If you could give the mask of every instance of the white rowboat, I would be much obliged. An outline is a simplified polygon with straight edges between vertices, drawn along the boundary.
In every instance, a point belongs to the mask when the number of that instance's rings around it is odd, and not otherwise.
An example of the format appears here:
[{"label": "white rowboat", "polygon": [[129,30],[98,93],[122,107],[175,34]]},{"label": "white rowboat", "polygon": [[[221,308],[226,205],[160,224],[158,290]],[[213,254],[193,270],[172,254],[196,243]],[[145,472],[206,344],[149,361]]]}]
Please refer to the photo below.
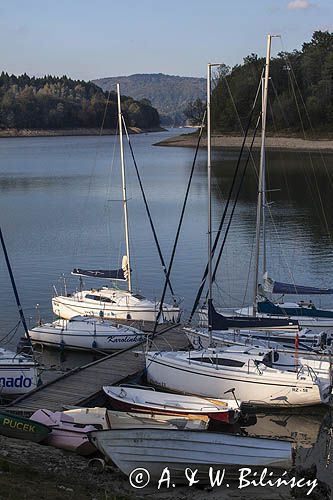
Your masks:
[{"label": "white rowboat", "polygon": [[89,433],[89,439],[106,457],[117,465],[124,474],[130,475],[132,471],[139,467],[147,470],[152,480],[159,480],[165,467],[169,468],[172,480],[178,482],[186,482],[185,469],[189,468],[193,470],[198,469],[196,479],[209,483],[209,467],[213,466],[215,470],[225,468],[229,478],[233,472],[238,476],[240,467],[260,468],[266,467],[273,471],[277,468],[286,470],[290,467],[292,446],[290,442],[266,439],[246,437],[238,435],[207,432],[182,431],[155,429],[132,429],[128,430],[119,430],[97,431]]},{"label": "white rowboat", "polygon": [[170,414],[179,415],[208,416],[211,419],[226,423],[233,423],[238,419],[239,415],[238,405],[234,400],[218,399],[210,399],[194,396],[178,394],[174,394],[141,388],[116,386],[104,386],[103,390],[110,400],[114,408],[121,410],[141,412],[152,412],[166,415]]}]

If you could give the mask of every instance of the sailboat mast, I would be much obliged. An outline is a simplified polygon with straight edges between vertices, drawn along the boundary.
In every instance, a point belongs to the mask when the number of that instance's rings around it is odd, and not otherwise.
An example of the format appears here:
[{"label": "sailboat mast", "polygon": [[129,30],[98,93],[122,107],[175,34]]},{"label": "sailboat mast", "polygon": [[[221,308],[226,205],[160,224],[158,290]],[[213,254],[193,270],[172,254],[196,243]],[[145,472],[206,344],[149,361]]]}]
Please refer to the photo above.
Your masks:
[{"label": "sailboat mast", "polygon": [[212,300],[212,212],[211,189],[211,64],[208,64],[207,67],[207,167],[208,189],[208,325],[209,341],[209,345],[212,345],[212,325],[210,312]]},{"label": "sailboat mast", "polygon": [[15,298],[19,313],[21,322],[23,326],[26,338],[31,342],[29,332],[24,314],[19,297],[14,277],[9,259],[5,243],[2,232],[2,230],[0,227],[0,238],[1,244],[4,254],[7,267],[11,282]]},{"label": "sailboat mast", "polygon": [[118,114],[119,131],[120,153],[121,166],[122,182],[122,187],[123,207],[124,215],[125,237],[126,253],[127,259],[128,277],[127,275],[128,290],[131,294],[132,291],[131,280],[130,253],[128,220],[127,199],[125,169],[124,153],[123,142],[122,117],[121,105],[120,92],[120,86],[121,85],[117,84],[117,92]]},{"label": "sailboat mast", "polygon": [[[263,251],[263,260],[262,258],[263,266],[263,274],[265,275],[267,268],[267,262],[266,239],[266,157],[265,159],[266,154],[265,150],[262,152],[263,156],[263,168],[262,191],[262,229]],[[262,110],[264,107],[264,78],[262,78]]]},{"label": "sailboat mast", "polygon": [[266,59],[265,68],[264,83],[262,103],[262,124],[261,145],[260,162],[258,186],[257,214],[256,221],[255,257],[255,271],[254,278],[253,301],[253,314],[256,315],[257,311],[257,302],[258,284],[259,268],[260,246],[260,234],[263,205],[265,186],[265,174],[264,170],[265,166],[265,150],[266,128],[267,107],[268,95],[269,69],[270,63],[271,41],[272,36],[268,34],[267,41]]}]

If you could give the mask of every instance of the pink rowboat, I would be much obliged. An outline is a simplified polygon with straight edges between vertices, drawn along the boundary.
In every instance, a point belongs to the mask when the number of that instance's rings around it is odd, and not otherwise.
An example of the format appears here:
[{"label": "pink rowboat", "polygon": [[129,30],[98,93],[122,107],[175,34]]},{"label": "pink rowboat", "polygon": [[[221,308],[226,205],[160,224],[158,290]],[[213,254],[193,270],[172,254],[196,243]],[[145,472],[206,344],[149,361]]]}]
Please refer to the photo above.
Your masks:
[{"label": "pink rowboat", "polygon": [[96,448],[89,441],[87,434],[88,432],[95,431],[98,427],[91,425],[84,425],[75,423],[71,417],[67,417],[63,412],[52,412],[46,409],[39,409],[31,417],[32,420],[39,422],[49,427],[51,431],[43,442],[54,447],[74,452],[81,455],[89,455],[96,452]]},{"label": "pink rowboat", "polygon": [[207,416],[211,419],[227,424],[234,424],[238,419],[240,415],[240,411],[236,402],[232,400],[212,399],[194,396],[166,393],[147,388],[141,387],[107,386],[103,386],[103,390],[108,397],[114,409],[135,412],[154,412],[155,414],[180,415],[185,415],[189,414],[194,415]]}]

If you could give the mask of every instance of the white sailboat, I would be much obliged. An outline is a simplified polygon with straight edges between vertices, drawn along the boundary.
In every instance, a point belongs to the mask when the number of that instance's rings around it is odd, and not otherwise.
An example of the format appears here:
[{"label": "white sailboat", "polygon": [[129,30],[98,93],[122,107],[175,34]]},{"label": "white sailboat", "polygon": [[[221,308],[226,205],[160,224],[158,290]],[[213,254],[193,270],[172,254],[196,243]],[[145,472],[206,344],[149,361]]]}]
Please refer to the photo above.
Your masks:
[{"label": "white sailboat", "polygon": [[226,392],[234,389],[235,395],[245,404],[257,406],[263,406],[292,407],[317,405],[322,403],[329,404],[331,396],[331,383],[330,362],[298,358],[270,349],[238,346],[217,349],[211,348],[186,352],[149,352],[146,356],[147,379],[150,384],[187,394],[193,394],[213,398],[224,398]]},{"label": "white sailboat", "polygon": [[[281,343],[280,349],[284,352],[293,353],[295,345],[302,355],[309,354],[319,354],[327,358],[330,356],[332,348],[332,337],[330,333],[317,331],[313,326],[328,326],[325,318],[314,318],[309,316],[315,309],[302,302],[302,314],[289,314],[285,308],[285,313],[278,314],[278,308],[282,304],[273,304],[265,299],[257,299],[260,249],[260,235],[261,221],[265,231],[266,182],[265,177],[265,152],[266,122],[269,76],[271,37],[269,35],[267,46],[265,77],[262,81],[262,123],[261,146],[256,228],[254,297],[252,306],[234,310],[212,311],[215,318],[213,337],[214,346],[247,344],[265,347],[279,347],[273,343]],[[195,329],[190,327],[186,333],[193,346],[207,347],[211,339],[204,328]],[[270,290],[282,292],[292,289],[299,291],[299,287],[281,283],[272,282],[265,271],[264,288],[270,285]],[[208,308],[203,307],[199,311],[200,326],[208,326]],[[266,271],[266,253],[265,238],[263,238],[263,267]],[[321,289],[322,293],[332,293],[333,290]],[[319,289],[312,288],[315,292],[319,293]],[[297,304],[284,304],[291,307]],[[309,328],[300,328],[306,324]],[[274,308],[275,314],[271,313]],[[310,289],[305,289],[309,293]],[[267,314],[262,313],[266,310]]]},{"label": "white sailboat", "polygon": [[[0,348],[0,397],[10,397],[22,395],[36,388],[40,380],[39,375],[39,365],[33,356],[22,353],[16,353],[10,350],[4,348]],[[31,342],[25,318],[19,297],[14,278],[1,228],[0,229],[0,239],[7,267],[20,316],[20,320],[23,326],[25,334],[24,342],[31,348]]]},{"label": "white sailboat", "polygon": [[59,347],[67,349],[86,350],[97,350],[105,352],[114,351],[132,347],[147,340],[147,335],[140,330],[131,326],[96,318],[75,316],[69,320],[59,319],[51,323],[47,323],[39,325],[29,330],[29,334],[33,343],[45,345],[52,347]]},{"label": "white sailboat", "polygon": [[[214,347],[222,347],[236,345],[250,346],[262,348],[271,348],[283,353],[287,353],[293,355],[297,353],[305,358],[313,356],[322,360],[330,361],[332,354],[332,334],[324,332],[315,332],[304,329],[296,333],[287,331],[268,331],[255,330],[229,329],[227,330],[213,330],[212,335],[212,339]],[[206,328],[184,327],[184,331],[192,346],[197,349],[209,347],[210,339]]]},{"label": "white sailboat", "polygon": [[[267,406],[304,406],[330,402],[331,392],[331,379],[330,364],[323,361],[309,360],[305,363],[286,353],[278,353],[270,349],[239,346],[216,349],[210,348],[192,352],[146,352],[146,369],[148,381],[161,387],[180,392],[215,398],[223,398],[225,392],[234,389],[237,397],[244,403]],[[209,347],[213,345],[213,331],[226,320],[214,310],[212,295],[212,248],[211,191],[210,132],[210,77],[211,65],[208,65],[207,91],[208,175],[208,326]],[[268,39],[266,60],[264,102],[267,102],[270,49],[271,38],[269,34]],[[250,318],[251,321],[244,321],[244,326],[248,323],[261,323],[255,318]]]},{"label": "white sailboat", "polygon": [[[253,304],[248,306],[234,309],[231,314],[236,314],[243,317],[254,316],[258,318],[287,319],[296,320],[302,328],[319,330],[333,327],[333,309],[325,309],[317,308],[311,300],[301,300],[290,302],[280,299],[286,295],[294,295],[298,297],[306,295],[333,295],[333,288],[323,288],[276,281],[269,277],[267,269],[265,227],[266,189],[266,162],[265,155],[266,121],[268,98],[270,51],[271,36],[269,37],[266,60],[266,72],[264,82],[264,91],[262,107],[262,130],[261,143],[260,166],[258,188],[256,231],[254,287],[253,292]],[[263,235],[263,282],[259,287],[260,233],[262,228]],[[271,299],[275,295],[279,295],[279,301]],[[230,311],[224,311],[225,316],[229,315]]]},{"label": "white sailboat", "polygon": [[[123,258],[121,269],[113,270],[92,270],[74,269],[73,274],[81,277],[113,280],[127,282],[127,290],[120,289],[113,286],[104,286],[87,290],[81,290],[68,295],[57,295],[52,298],[52,306],[54,314],[64,319],[70,319],[74,316],[91,316],[108,319],[147,321],[155,322],[160,306],[159,302],[150,300],[140,294],[133,291],[131,279],[130,251],[127,200],[123,138],[123,120],[120,96],[120,87],[117,83],[118,116],[121,170],[122,180],[122,195],[124,216],[125,236],[126,254]],[[180,315],[180,309],[177,303],[171,305],[163,303],[161,321],[169,321],[178,322]]]},{"label": "white sailboat", "polygon": [[0,351],[0,397],[9,397],[22,395],[34,389],[38,386],[39,378],[39,365],[32,357],[24,354],[18,354],[10,350],[1,348]]}]

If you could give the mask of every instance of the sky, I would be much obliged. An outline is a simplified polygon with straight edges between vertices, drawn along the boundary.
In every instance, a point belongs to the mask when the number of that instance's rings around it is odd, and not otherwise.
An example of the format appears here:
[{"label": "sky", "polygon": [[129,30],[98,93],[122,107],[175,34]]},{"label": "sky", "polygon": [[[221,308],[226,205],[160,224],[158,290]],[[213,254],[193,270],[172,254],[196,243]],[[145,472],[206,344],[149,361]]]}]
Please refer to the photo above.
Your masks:
[{"label": "sky", "polygon": [[282,50],[300,49],[304,41],[310,41],[312,34],[315,30],[333,30],[333,0],[121,0],[0,0],[0,69],[9,73],[41,76],[45,74],[62,75],[87,80],[110,76],[130,75],[136,73],[162,73],[186,76],[205,76],[207,62],[224,63],[231,67],[242,62],[245,57],[253,52],[264,57],[267,33],[282,35],[273,40],[272,51],[273,56]]}]

